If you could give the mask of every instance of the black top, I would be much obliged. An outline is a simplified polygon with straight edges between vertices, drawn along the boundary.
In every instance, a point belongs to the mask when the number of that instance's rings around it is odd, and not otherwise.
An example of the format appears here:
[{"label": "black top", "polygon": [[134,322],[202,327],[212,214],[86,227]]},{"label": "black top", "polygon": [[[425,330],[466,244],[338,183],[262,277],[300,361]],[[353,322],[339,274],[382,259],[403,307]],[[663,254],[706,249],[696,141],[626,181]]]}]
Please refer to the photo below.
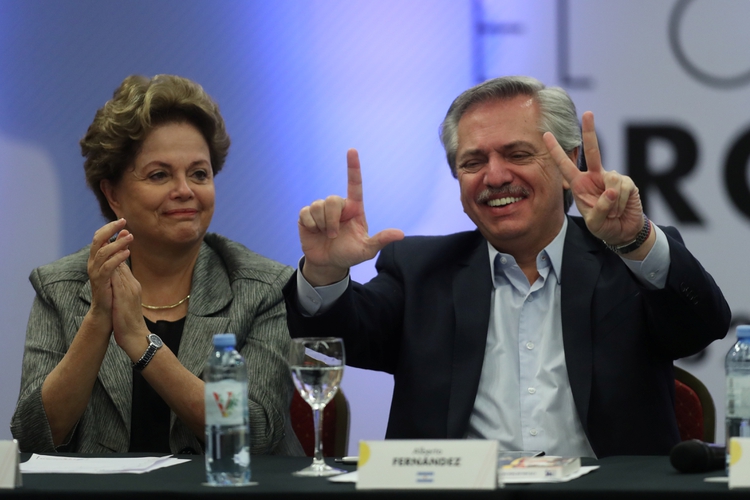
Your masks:
[{"label": "black top", "polygon": [[[169,438],[170,420],[170,408],[157,392],[150,385],[139,371],[133,369],[133,381],[130,444],[129,452],[159,453],[170,454]],[[177,356],[182,333],[184,328],[185,318],[173,322],[160,320],[155,323],[144,317],[149,331],[158,335],[169,349]]]}]

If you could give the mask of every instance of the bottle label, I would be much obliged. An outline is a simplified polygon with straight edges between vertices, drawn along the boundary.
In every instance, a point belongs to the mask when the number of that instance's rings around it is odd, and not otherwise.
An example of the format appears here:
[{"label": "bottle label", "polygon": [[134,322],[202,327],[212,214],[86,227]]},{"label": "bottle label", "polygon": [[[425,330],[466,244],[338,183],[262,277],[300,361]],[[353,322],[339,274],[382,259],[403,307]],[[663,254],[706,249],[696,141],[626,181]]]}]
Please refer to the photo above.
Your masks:
[{"label": "bottle label", "polygon": [[727,412],[726,416],[729,418],[746,418],[750,417],[750,376],[727,376]]},{"label": "bottle label", "polygon": [[232,380],[222,380],[224,381],[205,383],[205,417],[207,425],[240,425],[244,424],[244,418],[245,410],[243,403],[246,399],[246,385],[240,382]]}]

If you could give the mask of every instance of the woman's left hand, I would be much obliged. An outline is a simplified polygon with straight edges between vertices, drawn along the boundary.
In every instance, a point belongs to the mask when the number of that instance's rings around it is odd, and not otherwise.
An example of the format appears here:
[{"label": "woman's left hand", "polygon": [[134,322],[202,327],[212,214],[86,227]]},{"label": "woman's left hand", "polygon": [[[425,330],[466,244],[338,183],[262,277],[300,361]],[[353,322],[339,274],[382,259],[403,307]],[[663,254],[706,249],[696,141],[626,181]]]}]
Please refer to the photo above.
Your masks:
[{"label": "woman's left hand", "polygon": [[148,344],[146,337],[150,334],[143,318],[141,303],[141,285],[133,275],[131,269],[123,262],[117,268],[111,279],[112,281],[113,299],[112,314],[114,338],[117,343],[129,356],[134,363],[140,358]]}]

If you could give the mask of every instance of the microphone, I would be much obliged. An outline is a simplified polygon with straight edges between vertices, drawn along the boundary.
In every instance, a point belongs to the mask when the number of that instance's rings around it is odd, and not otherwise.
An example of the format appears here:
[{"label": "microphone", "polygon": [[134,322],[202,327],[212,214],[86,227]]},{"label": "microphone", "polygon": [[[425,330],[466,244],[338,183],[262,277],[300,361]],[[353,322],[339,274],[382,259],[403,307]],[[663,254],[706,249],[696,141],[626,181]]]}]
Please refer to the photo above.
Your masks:
[{"label": "microphone", "polygon": [[724,469],[726,465],[726,447],[713,444],[708,444],[696,439],[692,439],[680,443],[673,447],[670,456],[670,461],[673,467],[681,472],[688,473],[707,472]]}]

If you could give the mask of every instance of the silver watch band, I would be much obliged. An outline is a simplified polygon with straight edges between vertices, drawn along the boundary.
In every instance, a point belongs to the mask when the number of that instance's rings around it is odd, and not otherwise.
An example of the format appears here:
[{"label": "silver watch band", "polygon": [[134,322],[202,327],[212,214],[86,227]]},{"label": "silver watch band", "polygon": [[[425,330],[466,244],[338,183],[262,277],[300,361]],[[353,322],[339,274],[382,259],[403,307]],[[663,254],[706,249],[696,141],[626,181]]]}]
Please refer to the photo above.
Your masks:
[{"label": "silver watch band", "polygon": [[149,363],[153,358],[157,350],[162,347],[163,343],[159,336],[152,333],[147,337],[149,341],[149,345],[144,353],[140,359],[135,363],[133,363],[133,368],[137,371],[142,371]]},{"label": "silver watch band", "polygon": [[643,212],[643,217],[644,223],[635,240],[627,244],[618,246],[608,244],[604,242],[607,248],[619,255],[630,253],[641,247],[648,238],[651,231],[651,222]]}]

